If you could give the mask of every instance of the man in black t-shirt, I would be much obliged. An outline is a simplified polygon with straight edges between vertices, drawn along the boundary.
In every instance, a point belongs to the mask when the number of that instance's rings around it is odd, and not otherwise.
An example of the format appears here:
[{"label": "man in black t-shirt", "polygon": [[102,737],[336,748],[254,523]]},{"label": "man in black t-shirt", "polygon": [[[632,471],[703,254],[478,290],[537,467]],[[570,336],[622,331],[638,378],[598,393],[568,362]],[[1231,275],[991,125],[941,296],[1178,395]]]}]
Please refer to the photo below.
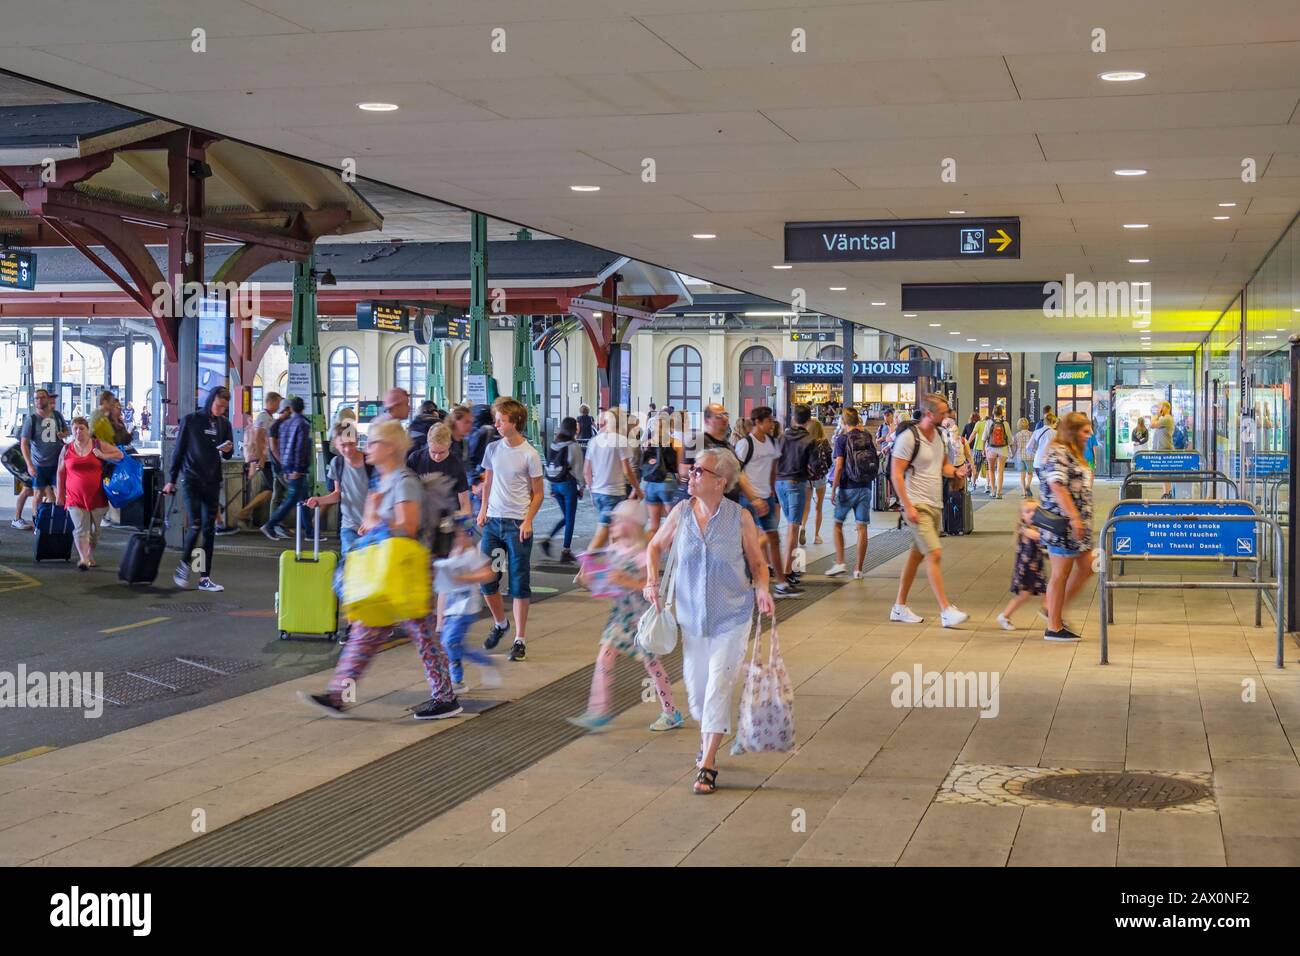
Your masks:
[{"label": "man in black t-shirt", "polygon": [[439,423],[429,428],[426,445],[412,451],[407,458],[407,466],[421,478],[435,474],[445,475],[452,482],[460,512],[466,515],[470,513],[469,483],[463,463],[451,450],[452,432],[447,424]]},{"label": "man in black t-shirt", "polygon": [[[735,454],[729,440],[731,428],[729,412],[719,403],[710,403],[704,410],[704,430],[699,433],[698,451],[723,448]],[[742,495],[749,501],[761,517],[766,515],[770,507],[766,497],[759,496],[744,473],[743,464],[738,462],[741,466],[738,470],[739,478],[736,485],[724,496],[738,504]]]}]

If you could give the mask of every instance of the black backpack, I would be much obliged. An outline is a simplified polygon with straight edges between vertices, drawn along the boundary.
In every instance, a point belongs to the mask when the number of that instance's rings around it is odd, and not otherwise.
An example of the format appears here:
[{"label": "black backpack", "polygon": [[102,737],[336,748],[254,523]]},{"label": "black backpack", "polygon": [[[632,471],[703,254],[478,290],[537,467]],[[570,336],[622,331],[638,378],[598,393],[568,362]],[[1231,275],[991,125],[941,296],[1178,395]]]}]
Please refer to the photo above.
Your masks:
[{"label": "black backpack", "polygon": [[552,482],[562,482],[568,480],[572,477],[570,466],[570,443],[558,444],[552,445],[548,452],[544,468],[545,477]]},{"label": "black backpack", "polygon": [[854,429],[845,433],[845,477],[857,484],[864,485],[874,481],[879,473],[879,454],[874,441],[868,433],[859,429]]},{"label": "black backpack", "polygon": [[665,462],[665,458],[670,455],[673,459],[672,473],[676,472],[675,447],[656,445],[645,445],[640,472],[640,477],[642,482],[663,482],[669,479],[670,469]]}]

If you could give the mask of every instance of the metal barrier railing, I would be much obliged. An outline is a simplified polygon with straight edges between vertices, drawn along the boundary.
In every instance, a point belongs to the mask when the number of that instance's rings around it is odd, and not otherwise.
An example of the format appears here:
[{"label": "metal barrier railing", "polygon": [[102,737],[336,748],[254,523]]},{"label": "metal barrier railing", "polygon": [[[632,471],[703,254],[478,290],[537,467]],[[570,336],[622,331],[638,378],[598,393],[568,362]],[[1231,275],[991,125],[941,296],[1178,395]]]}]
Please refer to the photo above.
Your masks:
[{"label": "metal barrier railing", "polygon": [[[1252,525],[1252,539],[1258,542],[1258,525],[1268,525],[1276,552],[1281,554],[1281,529],[1276,521],[1258,511],[1252,503],[1245,501],[1212,499],[1177,502],[1181,506],[1192,505],[1205,506],[1203,513],[1161,512],[1143,514],[1115,513],[1127,505],[1163,507],[1170,505],[1168,501],[1120,501],[1101,530],[1101,570],[1099,582],[1101,609],[1101,664],[1108,664],[1108,628],[1114,621],[1114,607],[1111,592],[1118,589],[1199,589],[1252,590],[1256,592],[1255,626],[1262,627],[1262,599],[1264,591],[1273,590],[1276,631],[1276,667],[1284,667],[1284,625],[1283,616],[1284,580],[1280,561],[1274,569],[1273,584],[1261,581],[1262,560],[1257,545],[1252,555],[1209,554],[1175,555],[1144,553],[1117,555],[1113,549],[1116,528],[1120,523],[1133,522],[1148,524],[1185,524],[1189,522],[1246,523]],[[1225,563],[1246,562],[1254,567],[1253,580],[1167,581],[1115,581],[1110,573],[1110,564],[1113,559]],[[1248,507],[1249,513],[1229,514],[1209,510],[1221,506]]]},{"label": "metal barrier railing", "polygon": [[[1282,528],[1287,528],[1289,524],[1285,519],[1286,515],[1281,509],[1281,490],[1289,486],[1290,476],[1284,473],[1268,475],[1258,479],[1263,486],[1263,496],[1264,514],[1270,517]],[[1272,542],[1269,538],[1265,543],[1265,556],[1266,566],[1271,570],[1278,557],[1278,553],[1274,551]]]},{"label": "metal barrier railing", "polygon": [[1203,484],[1208,483],[1212,485],[1211,498],[1218,498],[1217,488],[1220,483],[1226,484],[1230,490],[1234,500],[1240,498],[1238,484],[1219,470],[1198,470],[1196,471],[1131,471],[1124,477],[1121,488],[1121,499],[1127,498],[1127,490],[1132,483],[1147,482],[1178,484]]}]

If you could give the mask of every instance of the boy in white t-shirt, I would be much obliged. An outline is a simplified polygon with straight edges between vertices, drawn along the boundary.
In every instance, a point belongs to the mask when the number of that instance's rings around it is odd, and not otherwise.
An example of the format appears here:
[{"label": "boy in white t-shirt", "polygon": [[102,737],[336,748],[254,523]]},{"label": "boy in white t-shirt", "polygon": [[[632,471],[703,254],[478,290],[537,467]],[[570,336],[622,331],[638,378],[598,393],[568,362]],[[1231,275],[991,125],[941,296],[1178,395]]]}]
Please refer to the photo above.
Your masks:
[{"label": "boy in white t-shirt", "polygon": [[[515,400],[502,396],[493,403],[494,424],[502,439],[489,444],[483,459],[482,505],[477,517],[477,525],[483,532],[481,551],[490,559],[507,558],[516,630],[515,640],[508,656],[512,662],[525,659],[525,631],[530,600],[530,564],[534,519],[544,499],[542,462],[539,454],[521,433],[527,422],[527,407]],[[498,570],[493,580],[482,584],[481,588],[495,623],[483,646],[489,650],[495,648],[510,627],[500,593],[500,574]]]}]

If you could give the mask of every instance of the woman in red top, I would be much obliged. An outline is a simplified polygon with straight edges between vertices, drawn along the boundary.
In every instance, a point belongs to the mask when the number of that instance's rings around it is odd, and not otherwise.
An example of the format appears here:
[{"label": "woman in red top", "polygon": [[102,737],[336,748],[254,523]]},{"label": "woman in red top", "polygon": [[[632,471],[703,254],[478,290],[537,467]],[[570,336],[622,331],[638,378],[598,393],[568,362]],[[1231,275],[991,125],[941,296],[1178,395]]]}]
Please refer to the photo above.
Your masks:
[{"label": "woman in red top", "polygon": [[122,452],[114,446],[102,443],[92,435],[88,421],[80,416],[72,420],[73,438],[61,453],[57,475],[57,504],[68,508],[74,527],[75,541],[79,556],[78,570],[85,571],[97,565],[92,556],[99,537],[100,525],[108,509],[108,501],[102,485],[103,461],[114,462],[121,460]]}]

